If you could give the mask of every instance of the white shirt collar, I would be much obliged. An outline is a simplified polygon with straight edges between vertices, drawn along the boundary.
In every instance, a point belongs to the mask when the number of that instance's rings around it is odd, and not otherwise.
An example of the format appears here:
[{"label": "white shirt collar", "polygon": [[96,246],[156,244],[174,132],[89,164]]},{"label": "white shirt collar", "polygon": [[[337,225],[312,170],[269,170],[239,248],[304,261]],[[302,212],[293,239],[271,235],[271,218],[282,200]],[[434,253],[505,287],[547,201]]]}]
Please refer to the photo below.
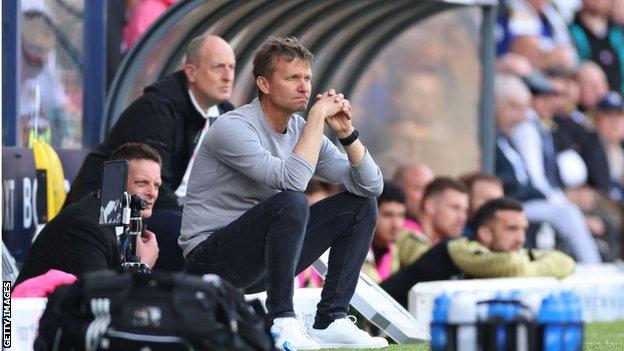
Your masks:
[{"label": "white shirt collar", "polygon": [[[203,117],[207,119],[209,117],[215,117],[219,115],[218,110],[218,106],[214,105],[210,107],[206,110],[203,110],[195,98],[191,90],[189,88],[188,92],[191,100],[195,108]],[[217,109],[216,116],[215,113],[215,109]]]}]

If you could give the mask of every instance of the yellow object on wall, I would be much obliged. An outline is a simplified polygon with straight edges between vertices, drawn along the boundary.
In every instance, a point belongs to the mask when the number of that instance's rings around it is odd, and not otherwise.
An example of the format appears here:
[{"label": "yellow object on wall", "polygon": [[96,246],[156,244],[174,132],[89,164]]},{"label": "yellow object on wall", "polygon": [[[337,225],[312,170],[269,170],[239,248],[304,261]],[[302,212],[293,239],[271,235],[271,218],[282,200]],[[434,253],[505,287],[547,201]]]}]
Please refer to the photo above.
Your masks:
[{"label": "yellow object on wall", "polygon": [[43,184],[38,184],[39,187],[45,187],[45,192],[38,192],[45,194],[45,199],[41,199],[45,205],[45,211],[39,214],[44,223],[49,221],[60,212],[66,197],[65,187],[64,183],[65,179],[62,165],[58,155],[52,147],[44,141],[36,138],[33,142],[33,147],[35,166],[38,175],[37,177]]}]

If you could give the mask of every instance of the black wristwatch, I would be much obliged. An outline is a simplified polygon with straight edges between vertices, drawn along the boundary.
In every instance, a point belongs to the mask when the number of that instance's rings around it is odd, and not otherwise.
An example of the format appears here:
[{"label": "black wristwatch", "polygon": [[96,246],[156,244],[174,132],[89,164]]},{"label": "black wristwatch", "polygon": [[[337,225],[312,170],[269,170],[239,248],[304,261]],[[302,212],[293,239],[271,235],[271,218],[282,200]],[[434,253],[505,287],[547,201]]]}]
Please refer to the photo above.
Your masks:
[{"label": "black wristwatch", "polygon": [[358,130],[354,129],[352,133],[348,136],[339,140],[340,144],[344,146],[346,146],[350,145],[359,137],[359,133]]}]

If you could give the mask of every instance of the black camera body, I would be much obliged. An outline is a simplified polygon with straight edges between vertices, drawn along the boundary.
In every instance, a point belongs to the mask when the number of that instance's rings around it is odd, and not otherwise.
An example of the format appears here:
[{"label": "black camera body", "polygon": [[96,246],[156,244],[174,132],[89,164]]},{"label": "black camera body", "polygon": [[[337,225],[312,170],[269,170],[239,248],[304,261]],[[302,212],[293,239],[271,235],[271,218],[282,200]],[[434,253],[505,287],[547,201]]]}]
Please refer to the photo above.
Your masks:
[{"label": "black camera body", "polygon": [[141,211],[148,207],[148,202],[137,195],[130,195],[127,191],[127,179],[129,163],[128,160],[104,161],[102,184],[100,192],[100,214],[99,225],[104,226],[123,227],[123,232],[119,239],[119,244],[122,268],[126,270],[139,271],[145,271],[149,272],[149,268],[140,262],[140,258],[137,254],[137,241],[144,231],[144,227],[141,215]]},{"label": "black camera body", "polygon": [[121,247],[124,249],[121,251],[122,259],[122,269],[129,270],[138,272],[149,273],[150,269],[144,264],[140,262],[140,257],[137,252],[137,242],[143,234],[145,229],[141,215],[141,211],[148,207],[148,202],[136,194],[130,195],[124,191],[124,214],[123,218],[124,230],[123,238]]}]

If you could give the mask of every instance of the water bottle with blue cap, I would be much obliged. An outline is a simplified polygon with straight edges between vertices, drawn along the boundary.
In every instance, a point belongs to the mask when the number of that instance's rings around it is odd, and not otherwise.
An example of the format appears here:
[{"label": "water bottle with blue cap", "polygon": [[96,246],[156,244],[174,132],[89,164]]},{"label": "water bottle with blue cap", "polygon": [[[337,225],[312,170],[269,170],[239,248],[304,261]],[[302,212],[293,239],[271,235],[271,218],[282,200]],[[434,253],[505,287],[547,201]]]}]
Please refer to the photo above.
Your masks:
[{"label": "water bottle with blue cap", "polygon": [[563,329],[562,324],[565,320],[565,313],[564,306],[561,299],[558,295],[553,294],[544,299],[538,315],[538,322],[543,325],[543,338],[542,340],[543,350],[550,351],[562,351],[563,339]]},{"label": "water bottle with blue cap", "polygon": [[450,297],[444,293],[438,296],[434,301],[433,316],[431,326],[431,351],[441,351],[445,350],[448,342],[447,337],[448,315],[448,311],[450,304]]},{"label": "water bottle with blue cap", "polygon": [[561,294],[563,300],[565,304],[565,318],[567,323],[563,331],[564,347],[564,351],[577,351],[582,349],[583,339],[582,312],[582,307],[580,299],[577,295],[569,291],[567,291]]}]

